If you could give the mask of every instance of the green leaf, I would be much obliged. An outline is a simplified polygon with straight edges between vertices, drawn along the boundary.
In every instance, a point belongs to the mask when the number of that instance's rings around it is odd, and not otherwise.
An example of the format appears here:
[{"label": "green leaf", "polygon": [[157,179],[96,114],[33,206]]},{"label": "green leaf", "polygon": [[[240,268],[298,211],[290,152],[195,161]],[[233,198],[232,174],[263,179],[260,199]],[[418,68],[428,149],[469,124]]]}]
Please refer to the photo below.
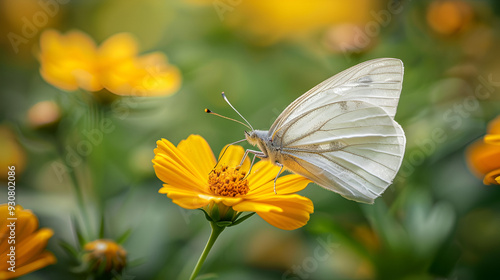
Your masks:
[{"label": "green leaf", "polygon": [[123,233],[117,240],[116,242],[119,244],[123,244],[128,238],[130,235],[132,231],[132,229],[129,229]]},{"label": "green leaf", "polygon": [[75,216],[72,216],[72,222],[75,232],[79,244],[79,248],[76,248],[80,250],[81,250],[88,241],[85,238],[81,232],[81,229],[77,221]]},{"label": "green leaf", "polygon": [[99,235],[99,239],[103,239],[104,238],[105,226],[105,220],[104,213],[102,213],[101,217],[100,226]]},{"label": "green leaf", "polygon": [[140,258],[129,261],[127,261],[127,267],[133,267],[141,265],[145,263],[146,263],[147,259],[143,257],[144,258]]},{"label": "green leaf", "polygon": [[219,227],[223,228],[224,227],[230,226],[233,223],[230,221],[218,221],[220,222],[215,222],[215,224]]},{"label": "green leaf", "polygon": [[75,259],[79,259],[78,258],[79,253],[78,250],[69,243],[63,240],[59,240],[59,244],[66,252],[67,253],[71,256],[75,257]]},{"label": "green leaf", "polygon": [[229,226],[229,227],[237,225],[241,223],[249,218],[255,214],[255,212],[251,212],[253,213],[248,214],[237,220],[230,225]]},{"label": "green leaf", "polygon": [[220,213],[219,208],[217,204],[214,204],[211,211],[210,215],[214,221],[219,221],[220,219]]},{"label": "green leaf", "polygon": [[213,222],[213,220],[207,212],[202,208],[197,208],[200,210],[204,213],[205,217],[209,222]]}]

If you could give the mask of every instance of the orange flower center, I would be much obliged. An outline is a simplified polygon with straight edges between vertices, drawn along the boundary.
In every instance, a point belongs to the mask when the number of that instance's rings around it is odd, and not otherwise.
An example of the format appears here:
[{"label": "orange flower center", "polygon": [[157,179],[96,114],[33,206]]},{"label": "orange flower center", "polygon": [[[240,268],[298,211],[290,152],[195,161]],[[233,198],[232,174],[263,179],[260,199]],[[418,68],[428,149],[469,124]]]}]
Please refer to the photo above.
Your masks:
[{"label": "orange flower center", "polygon": [[210,173],[208,181],[209,185],[209,189],[216,195],[234,197],[238,195],[246,195],[249,191],[248,181],[244,178],[247,172],[243,171],[240,171],[238,167],[236,168],[230,168],[225,165],[221,165],[215,169]]}]

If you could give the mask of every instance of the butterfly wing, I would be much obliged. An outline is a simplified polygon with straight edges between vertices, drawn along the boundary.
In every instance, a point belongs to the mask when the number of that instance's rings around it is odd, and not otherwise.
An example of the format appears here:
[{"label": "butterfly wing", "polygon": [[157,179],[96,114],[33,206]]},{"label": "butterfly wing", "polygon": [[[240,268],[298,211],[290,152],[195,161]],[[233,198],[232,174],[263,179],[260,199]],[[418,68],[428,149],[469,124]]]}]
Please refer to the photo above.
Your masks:
[{"label": "butterfly wing", "polygon": [[277,132],[276,139],[281,140],[275,144],[281,147],[281,162],[286,168],[311,180],[325,188],[338,193],[346,198],[360,202],[373,203],[374,199],[381,195],[392,182],[400,167],[403,158],[405,146],[405,137],[402,129],[382,108],[363,101],[342,101],[318,107],[296,118],[294,122]]},{"label": "butterfly wing", "polygon": [[390,58],[383,58],[365,62],[352,67],[326,80],[304,94],[288,106],[276,120],[271,127],[268,134],[274,145],[280,150],[281,162],[287,169],[310,179],[324,188],[334,191],[345,197],[359,202],[372,203],[376,197],[380,196],[392,182],[400,167],[404,153],[406,140],[403,130],[394,120],[402,86],[403,66],[401,60]]},{"label": "butterfly wing", "polygon": [[278,117],[269,130],[269,136],[273,136],[276,131],[286,124],[286,122],[318,106],[334,102],[352,100],[357,100],[371,103],[384,109],[388,115],[394,118],[397,108],[402,87],[403,75],[403,65],[401,60],[392,58],[380,58],[361,63],[343,71],[333,76],[319,84],[298,98],[287,107]]}]

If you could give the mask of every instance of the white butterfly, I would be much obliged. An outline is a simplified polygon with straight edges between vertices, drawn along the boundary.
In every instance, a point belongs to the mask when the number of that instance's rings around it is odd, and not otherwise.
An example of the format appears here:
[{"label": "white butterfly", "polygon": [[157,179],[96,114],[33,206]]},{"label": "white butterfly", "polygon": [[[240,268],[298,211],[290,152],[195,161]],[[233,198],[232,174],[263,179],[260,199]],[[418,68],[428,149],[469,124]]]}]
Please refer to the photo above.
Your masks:
[{"label": "white butterfly", "polygon": [[392,58],[382,58],[364,62],[350,68],[324,81],[295,100],[280,114],[268,131],[254,130],[245,133],[246,140],[251,144],[258,147],[261,151],[247,150],[245,154],[252,153],[263,160],[269,160],[274,164],[307,178],[327,189],[338,193],[344,197],[358,202],[371,203],[390,186],[401,165],[405,149],[405,135],[403,129],[394,119],[402,87],[403,73],[403,65],[401,60]]}]

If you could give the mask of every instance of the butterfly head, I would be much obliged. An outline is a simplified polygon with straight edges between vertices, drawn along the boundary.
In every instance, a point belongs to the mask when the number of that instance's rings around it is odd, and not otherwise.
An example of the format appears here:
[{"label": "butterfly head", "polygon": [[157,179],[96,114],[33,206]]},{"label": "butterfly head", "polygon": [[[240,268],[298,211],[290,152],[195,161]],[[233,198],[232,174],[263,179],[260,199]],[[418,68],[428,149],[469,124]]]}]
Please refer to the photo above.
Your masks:
[{"label": "butterfly head", "polygon": [[254,146],[258,145],[258,144],[263,142],[267,135],[267,131],[257,130],[253,130],[249,132],[247,131],[245,131],[245,137],[249,144],[253,145]]}]

